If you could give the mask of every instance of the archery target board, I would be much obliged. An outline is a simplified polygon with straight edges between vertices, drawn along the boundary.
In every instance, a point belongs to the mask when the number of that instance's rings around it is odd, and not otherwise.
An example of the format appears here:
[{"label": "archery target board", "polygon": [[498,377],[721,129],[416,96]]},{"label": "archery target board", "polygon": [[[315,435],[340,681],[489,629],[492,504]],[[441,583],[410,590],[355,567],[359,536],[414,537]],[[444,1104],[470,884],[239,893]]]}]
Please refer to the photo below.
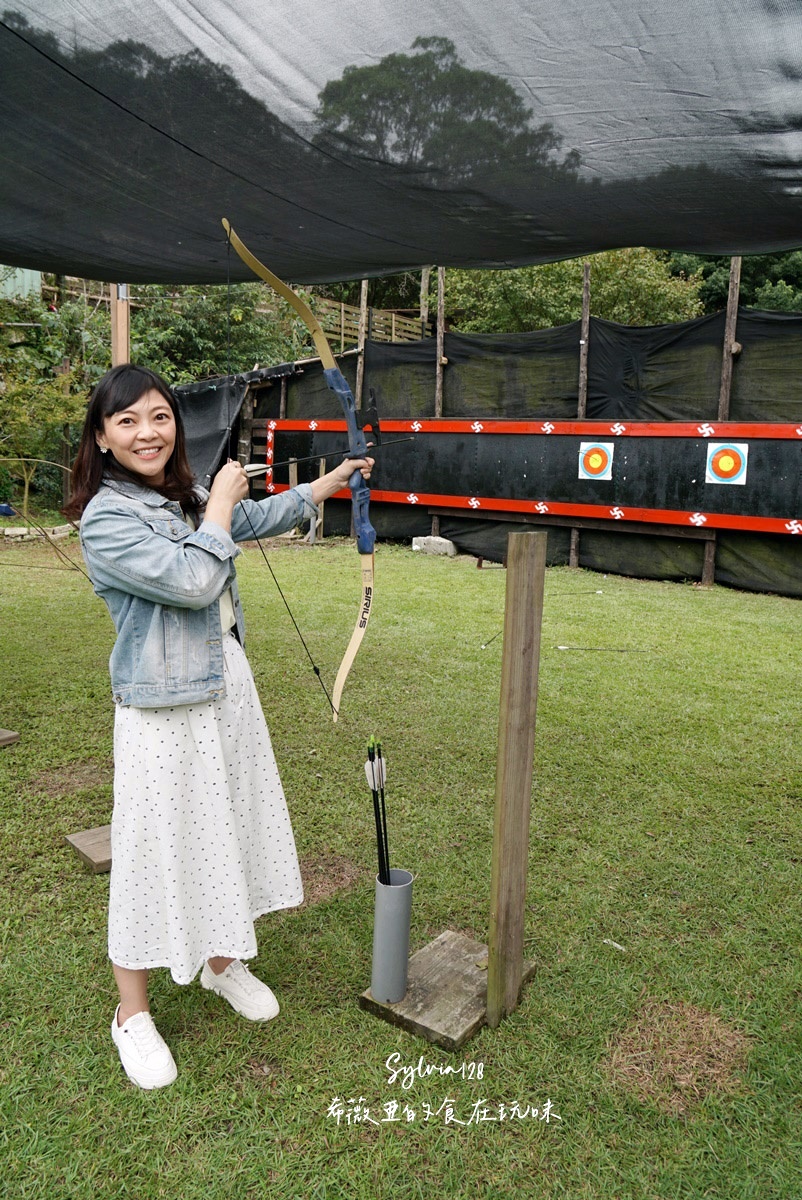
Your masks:
[{"label": "archery target board", "polygon": [[612,467],[614,451],[614,444],[605,442],[580,442],[578,465],[578,475],[580,479],[608,480],[612,479]]},{"label": "archery target board", "polygon": [[705,482],[716,484],[732,484],[745,485],[747,477],[748,443],[736,443],[710,443],[707,447]]}]

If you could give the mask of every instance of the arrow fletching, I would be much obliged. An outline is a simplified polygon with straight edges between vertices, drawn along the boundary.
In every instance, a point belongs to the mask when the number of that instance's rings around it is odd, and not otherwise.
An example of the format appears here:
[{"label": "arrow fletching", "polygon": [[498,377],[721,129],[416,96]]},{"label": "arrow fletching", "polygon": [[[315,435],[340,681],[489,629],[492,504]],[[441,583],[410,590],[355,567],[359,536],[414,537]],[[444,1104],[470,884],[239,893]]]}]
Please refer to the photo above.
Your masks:
[{"label": "arrow fletching", "polygon": [[386,760],[382,759],[367,760],[364,765],[368,786],[373,790],[379,790],[385,786],[387,774],[386,767]]}]

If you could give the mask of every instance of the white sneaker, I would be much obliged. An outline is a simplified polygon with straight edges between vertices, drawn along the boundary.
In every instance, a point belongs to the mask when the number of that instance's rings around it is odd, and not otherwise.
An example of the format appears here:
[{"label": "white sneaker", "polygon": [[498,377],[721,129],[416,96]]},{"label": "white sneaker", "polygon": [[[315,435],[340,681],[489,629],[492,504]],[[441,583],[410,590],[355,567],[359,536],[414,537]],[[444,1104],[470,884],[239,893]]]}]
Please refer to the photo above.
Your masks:
[{"label": "white sneaker", "polygon": [[140,1088],[148,1090],[166,1086],[172,1083],[177,1077],[177,1069],[171,1053],[155,1026],[149,1012],[143,1011],[132,1016],[120,1027],[117,1022],[118,1006],[111,1027],[112,1039],[117,1046],[122,1064],[129,1079]]},{"label": "white sneaker", "polygon": [[235,960],[220,974],[215,974],[206,962],[201,973],[201,986],[226,999],[237,1012],[249,1019],[267,1021],[278,1015],[279,1007],[277,1000],[269,987],[254,977],[242,962]]}]

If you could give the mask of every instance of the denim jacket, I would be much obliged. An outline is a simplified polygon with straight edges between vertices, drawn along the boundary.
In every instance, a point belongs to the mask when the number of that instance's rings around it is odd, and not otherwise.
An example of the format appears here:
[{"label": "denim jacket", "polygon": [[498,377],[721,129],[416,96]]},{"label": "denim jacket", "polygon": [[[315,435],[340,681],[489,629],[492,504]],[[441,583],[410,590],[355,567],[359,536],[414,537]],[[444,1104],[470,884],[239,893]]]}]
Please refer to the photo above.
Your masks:
[{"label": "denim jacket", "polygon": [[[246,499],[234,507],[231,533],[205,519],[194,532],[184,519],[179,505],[147,487],[107,478],[85,509],[80,525],[81,549],[96,593],[105,600],[118,634],[109,662],[114,703],[136,707],[164,707],[213,700],[224,695],[222,631],[218,599],[226,588],[231,587],[238,639],[244,643],[244,626],[233,561],[240,552],[236,543],[256,536],[281,534],[317,512],[308,483],[258,502]],[[209,493],[201,493],[203,506]]]}]

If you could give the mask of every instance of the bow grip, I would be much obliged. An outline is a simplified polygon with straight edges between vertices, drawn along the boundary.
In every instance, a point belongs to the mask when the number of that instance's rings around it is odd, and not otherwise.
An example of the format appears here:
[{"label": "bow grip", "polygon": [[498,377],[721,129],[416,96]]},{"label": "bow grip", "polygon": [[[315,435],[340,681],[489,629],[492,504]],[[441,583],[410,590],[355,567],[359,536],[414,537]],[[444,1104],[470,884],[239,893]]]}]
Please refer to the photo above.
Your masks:
[{"label": "bow grip", "polygon": [[[367,456],[368,448],[364,433],[357,423],[355,402],[350,388],[339,367],[324,369],[324,378],[329,388],[338,396],[345,416],[348,432],[349,456],[356,458],[363,458]],[[373,554],[376,532],[369,519],[370,489],[357,468],[349,479],[349,485],[352,495],[352,512],[358,552],[362,554]]]}]

